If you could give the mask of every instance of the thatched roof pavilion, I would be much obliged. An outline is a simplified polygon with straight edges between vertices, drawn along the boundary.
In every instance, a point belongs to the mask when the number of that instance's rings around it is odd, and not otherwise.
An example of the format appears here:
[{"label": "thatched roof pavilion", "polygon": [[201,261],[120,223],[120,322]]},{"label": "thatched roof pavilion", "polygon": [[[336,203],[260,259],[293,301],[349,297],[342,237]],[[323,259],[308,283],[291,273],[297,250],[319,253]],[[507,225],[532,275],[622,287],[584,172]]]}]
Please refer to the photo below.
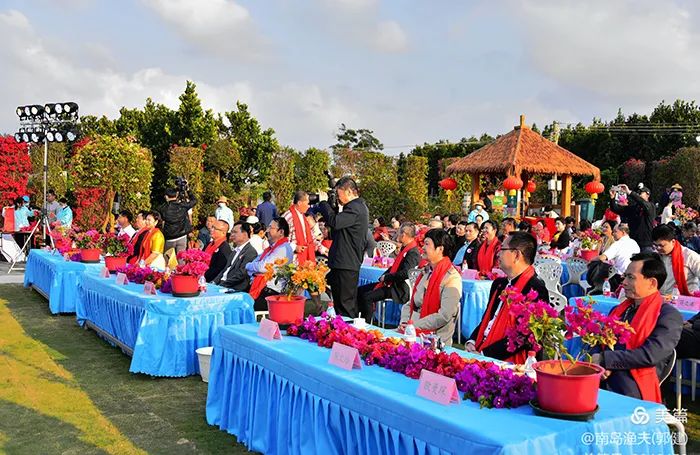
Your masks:
[{"label": "thatched roof pavilion", "polygon": [[499,174],[518,177],[526,183],[531,176],[538,174],[557,174],[563,176],[561,216],[569,216],[571,212],[571,175],[591,175],[594,180],[600,180],[600,169],[537,133],[524,124],[524,116],[520,116],[520,124],[512,131],[479,149],[449,165],[447,169],[447,174],[464,173],[472,175],[472,200],[478,199],[480,190],[479,185],[480,174]]}]

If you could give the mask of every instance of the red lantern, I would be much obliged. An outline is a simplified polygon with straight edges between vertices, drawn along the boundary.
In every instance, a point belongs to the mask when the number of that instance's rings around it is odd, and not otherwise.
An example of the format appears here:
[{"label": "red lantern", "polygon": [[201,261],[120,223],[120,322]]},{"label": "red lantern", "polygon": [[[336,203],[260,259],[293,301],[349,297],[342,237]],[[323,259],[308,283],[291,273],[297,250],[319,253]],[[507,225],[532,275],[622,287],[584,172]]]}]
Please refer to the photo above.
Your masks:
[{"label": "red lantern", "polygon": [[590,194],[592,199],[594,200],[598,198],[598,194],[603,192],[605,190],[605,186],[601,182],[597,181],[591,181],[586,184],[584,188],[586,192]]},{"label": "red lantern", "polygon": [[516,191],[523,187],[523,183],[520,178],[513,176],[509,176],[503,183],[503,187],[508,190],[510,196],[516,196]]},{"label": "red lantern", "polygon": [[439,186],[443,189],[447,191],[454,191],[457,187],[458,186],[457,181],[453,178],[445,178],[439,182]]},{"label": "red lantern", "polygon": [[528,193],[533,193],[536,189],[536,184],[534,181],[530,180],[527,183],[526,189]]}]

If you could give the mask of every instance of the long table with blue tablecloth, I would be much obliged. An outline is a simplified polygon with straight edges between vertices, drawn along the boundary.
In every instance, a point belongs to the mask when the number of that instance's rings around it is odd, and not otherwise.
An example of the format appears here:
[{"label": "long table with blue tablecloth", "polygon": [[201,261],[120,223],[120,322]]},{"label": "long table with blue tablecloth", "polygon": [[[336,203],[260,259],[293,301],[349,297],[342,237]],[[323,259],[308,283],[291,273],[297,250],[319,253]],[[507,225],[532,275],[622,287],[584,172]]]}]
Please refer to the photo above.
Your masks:
[{"label": "long table with blue tablecloth", "polygon": [[48,299],[50,311],[54,314],[61,313],[76,313],[76,303],[79,299],[78,288],[80,276],[84,273],[93,273],[97,274],[104,264],[89,264],[78,262],[68,261],[57,251],[52,252],[40,249],[31,249],[28,257],[24,277],[24,286],[34,288]]},{"label": "long table with blue tablecloth", "polygon": [[80,298],[75,309],[79,325],[88,322],[108,339],[133,352],[130,371],[134,373],[143,373],[155,376],[180,377],[199,373],[199,366],[195,350],[201,347],[211,346],[214,333],[221,326],[254,322],[253,300],[248,293],[222,294],[220,286],[210,285],[199,297],[179,298],[157,291],[157,295],[147,295],[143,293],[144,285],[135,284],[117,285],[115,276],[104,278],[97,274],[82,274],[80,282]]},{"label": "long table with blue tablecloth", "polygon": [[[380,367],[363,365],[361,369],[349,371],[327,364],[331,351],[299,338],[283,336],[281,340],[268,341],[257,336],[258,324],[246,324],[233,327],[223,327],[216,333],[210,373],[206,413],[208,423],[234,435],[251,450],[269,454],[438,454],[457,453],[474,454],[635,453],[673,454],[668,427],[654,418],[661,406],[604,391],[598,396],[600,409],[592,422],[576,422],[536,416],[528,405],[513,409],[480,409],[479,404],[468,401],[444,406],[416,396],[418,381]],[[645,411],[650,417],[647,423],[633,424],[630,416]],[[640,444],[647,437],[649,442]]]},{"label": "long table with blue tablecloth", "polygon": [[[460,303],[461,310],[462,332],[464,338],[466,339],[480,322],[487,307],[490,289],[492,281],[486,280],[472,280],[462,279],[462,297]],[[382,268],[362,265],[360,272],[359,286],[378,281],[380,276],[387,270]],[[400,321],[401,305],[389,300],[385,307],[384,321],[388,324],[394,325],[398,325]],[[375,318],[379,319],[379,315],[375,313]]]}]

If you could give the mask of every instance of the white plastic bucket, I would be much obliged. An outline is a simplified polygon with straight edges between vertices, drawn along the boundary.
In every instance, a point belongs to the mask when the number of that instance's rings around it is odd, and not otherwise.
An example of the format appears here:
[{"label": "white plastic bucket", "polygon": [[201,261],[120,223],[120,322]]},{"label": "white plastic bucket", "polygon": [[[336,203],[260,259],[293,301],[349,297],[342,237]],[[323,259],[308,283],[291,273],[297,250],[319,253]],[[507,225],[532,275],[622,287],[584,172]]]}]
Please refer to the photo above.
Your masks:
[{"label": "white plastic bucket", "polygon": [[200,372],[203,382],[208,382],[209,373],[210,369],[210,362],[213,350],[213,347],[203,347],[196,350],[198,356]]}]

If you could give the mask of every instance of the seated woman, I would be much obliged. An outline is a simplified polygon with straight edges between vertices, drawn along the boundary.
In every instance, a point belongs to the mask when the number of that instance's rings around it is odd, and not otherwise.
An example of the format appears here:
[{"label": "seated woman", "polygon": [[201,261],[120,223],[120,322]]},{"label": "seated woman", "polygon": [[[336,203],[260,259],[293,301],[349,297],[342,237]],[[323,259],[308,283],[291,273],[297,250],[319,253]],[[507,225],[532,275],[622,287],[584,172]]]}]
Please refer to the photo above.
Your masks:
[{"label": "seated woman", "polygon": [[148,214],[148,211],[139,211],[136,216],[134,223],[134,226],[137,230],[128,243],[132,246],[132,254],[126,258],[129,264],[136,264],[139,262],[139,258],[141,251],[141,247],[145,238],[149,231],[148,231],[145,220]]},{"label": "seated woman", "polygon": [[448,233],[440,229],[431,229],[425,234],[424,245],[424,257],[428,260],[428,264],[418,278],[413,288],[413,294],[411,300],[402,307],[401,318],[401,327],[405,328],[407,321],[411,320],[417,330],[435,332],[447,346],[451,345],[462,292],[462,282],[461,277],[450,260],[452,241]]},{"label": "seated woman", "polygon": [[563,250],[569,247],[570,239],[570,235],[567,229],[563,218],[557,218],[555,222],[556,233],[553,237],[550,244],[551,248],[559,250]]},{"label": "seated woman", "polygon": [[615,242],[615,238],[613,236],[613,232],[615,227],[617,223],[613,220],[605,220],[601,226],[602,235],[603,239],[600,248],[599,253],[602,254]]},{"label": "seated woman", "polygon": [[380,216],[373,221],[373,237],[376,242],[384,240],[384,235],[388,235],[388,229],[384,217]]},{"label": "seated woman", "polygon": [[538,244],[538,246],[544,244],[549,244],[551,239],[550,238],[550,233],[544,221],[540,219],[536,221],[532,228],[532,232],[536,239]]},{"label": "seated woman", "polygon": [[485,274],[491,272],[494,267],[497,267],[497,263],[498,253],[501,247],[501,242],[497,239],[498,227],[498,223],[492,220],[486,220],[481,227],[481,244],[477,253],[477,268],[481,274]]},{"label": "seated woman", "polygon": [[137,262],[144,261],[145,265],[158,270],[164,270],[166,265],[165,259],[163,255],[165,242],[164,236],[159,228],[162,223],[160,214],[156,211],[150,211],[146,217],[145,222],[147,233],[144,238],[141,245],[139,257]]}]

